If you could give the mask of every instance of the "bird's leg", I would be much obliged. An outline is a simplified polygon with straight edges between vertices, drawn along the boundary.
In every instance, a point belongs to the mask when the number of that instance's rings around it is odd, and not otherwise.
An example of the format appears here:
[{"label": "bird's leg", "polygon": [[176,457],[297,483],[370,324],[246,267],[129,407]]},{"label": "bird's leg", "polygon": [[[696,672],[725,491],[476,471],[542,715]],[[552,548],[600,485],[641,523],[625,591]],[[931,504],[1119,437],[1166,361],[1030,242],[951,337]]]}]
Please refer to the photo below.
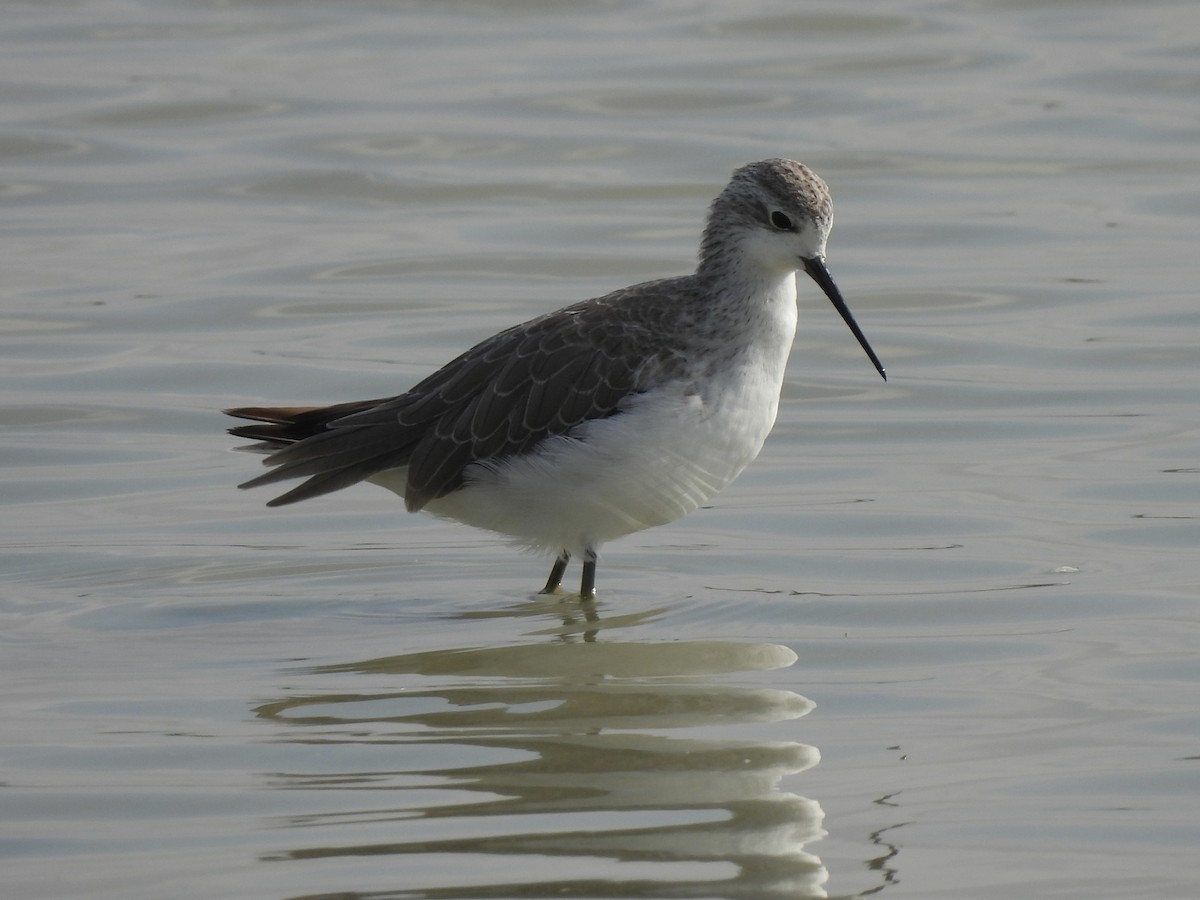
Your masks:
[{"label": "bird's leg", "polygon": [[595,585],[596,577],[597,553],[589,548],[585,552],[582,567],[582,574],[580,592],[581,599],[586,602],[594,601],[596,597],[596,589]]},{"label": "bird's leg", "polygon": [[540,593],[545,594],[553,594],[559,589],[565,571],[570,559],[570,554],[564,550],[557,558],[552,568],[545,586]]}]

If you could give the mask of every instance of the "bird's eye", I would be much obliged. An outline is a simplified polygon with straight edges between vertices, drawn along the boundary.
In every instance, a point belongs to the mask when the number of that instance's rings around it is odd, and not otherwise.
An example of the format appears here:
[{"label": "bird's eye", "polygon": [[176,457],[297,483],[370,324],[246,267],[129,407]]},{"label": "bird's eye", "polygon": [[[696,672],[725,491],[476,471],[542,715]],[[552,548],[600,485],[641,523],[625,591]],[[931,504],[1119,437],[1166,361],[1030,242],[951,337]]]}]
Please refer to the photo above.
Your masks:
[{"label": "bird's eye", "polygon": [[783,212],[777,210],[770,213],[770,221],[773,226],[780,230],[792,230],[794,226],[792,219]]}]

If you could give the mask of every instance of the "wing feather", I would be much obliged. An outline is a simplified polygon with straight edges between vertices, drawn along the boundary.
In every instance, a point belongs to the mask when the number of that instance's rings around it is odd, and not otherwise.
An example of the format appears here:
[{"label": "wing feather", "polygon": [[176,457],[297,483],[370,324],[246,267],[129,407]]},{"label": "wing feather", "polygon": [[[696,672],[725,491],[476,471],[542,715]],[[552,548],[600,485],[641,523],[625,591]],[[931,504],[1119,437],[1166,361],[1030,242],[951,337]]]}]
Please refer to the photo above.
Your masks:
[{"label": "wing feather", "polygon": [[250,407],[228,410],[228,414],[255,422],[230,429],[231,434],[262,442],[255,447],[273,452],[263,460],[272,470],[241,485],[247,488],[300,477],[308,480],[268,503],[273,507],[334,491],[386,470],[407,467],[406,505],[413,512],[463,486],[466,469],[475,463],[493,463],[530,451],[547,436],[567,434],[584,422],[620,413],[627,396],[653,386],[666,360],[686,355],[659,326],[664,306],[687,301],[694,294],[688,277],[641,285],[569,307],[503,331],[473,347],[399,396],[323,407]]}]

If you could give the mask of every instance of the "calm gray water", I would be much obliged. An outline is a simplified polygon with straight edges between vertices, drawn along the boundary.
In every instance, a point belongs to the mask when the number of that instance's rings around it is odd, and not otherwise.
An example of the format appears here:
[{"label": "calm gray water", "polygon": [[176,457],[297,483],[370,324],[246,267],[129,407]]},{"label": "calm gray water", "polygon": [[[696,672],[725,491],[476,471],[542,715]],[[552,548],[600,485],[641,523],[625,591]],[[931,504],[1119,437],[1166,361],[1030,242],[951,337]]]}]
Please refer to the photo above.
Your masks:
[{"label": "calm gray water", "polygon": [[[0,21],[0,341],[0,509],[0,876],[6,897],[35,898],[617,898],[1194,898],[1200,891],[1200,553],[1200,314],[1196,234],[1200,208],[1200,6],[1191,2],[581,2],[83,1],[5,3]],[[569,601],[534,597],[545,565],[482,533],[405,513],[389,493],[366,487],[280,511],[233,487],[257,468],[222,432],[221,407],[260,402],[320,403],[397,393],[471,343],[510,323],[631,282],[689,270],[706,204],[738,164],[776,154],[803,159],[830,182],[838,206],[829,264],[892,377],[883,384],[820,293],[807,284],[779,424],[758,462],[707,510],[607,548],[597,623]]]}]

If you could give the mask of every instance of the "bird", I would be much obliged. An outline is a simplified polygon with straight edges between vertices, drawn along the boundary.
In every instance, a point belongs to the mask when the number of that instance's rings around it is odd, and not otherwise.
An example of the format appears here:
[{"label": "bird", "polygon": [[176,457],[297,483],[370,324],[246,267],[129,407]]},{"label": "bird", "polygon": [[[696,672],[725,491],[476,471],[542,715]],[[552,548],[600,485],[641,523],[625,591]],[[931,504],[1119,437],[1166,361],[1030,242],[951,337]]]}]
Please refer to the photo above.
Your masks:
[{"label": "bird", "polygon": [[255,423],[229,428],[229,434],[259,442],[244,448],[263,453],[268,471],[238,486],[251,488],[299,478],[306,480],[266,504],[272,508],[323,495],[366,480],[402,497],[409,512],[421,511],[497,533],[519,546],[553,556],[552,570],[540,593],[558,594],[570,559],[581,558],[580,598],[595,601],[598,553],[603,543],[678,519],[711,499],[756,458],[773,426],[797,322],[797,273],[803,270],[830,300],[884,381],[888,375],[843,298],[826,265],[826,246],[832,224],[832,201],[828,185],[805,164],[776,157],[741,166],[708,208],[695,273],[640,283],[533,318],[483,340],[400,395],[328,406],[231,408],[225,414]]}]

